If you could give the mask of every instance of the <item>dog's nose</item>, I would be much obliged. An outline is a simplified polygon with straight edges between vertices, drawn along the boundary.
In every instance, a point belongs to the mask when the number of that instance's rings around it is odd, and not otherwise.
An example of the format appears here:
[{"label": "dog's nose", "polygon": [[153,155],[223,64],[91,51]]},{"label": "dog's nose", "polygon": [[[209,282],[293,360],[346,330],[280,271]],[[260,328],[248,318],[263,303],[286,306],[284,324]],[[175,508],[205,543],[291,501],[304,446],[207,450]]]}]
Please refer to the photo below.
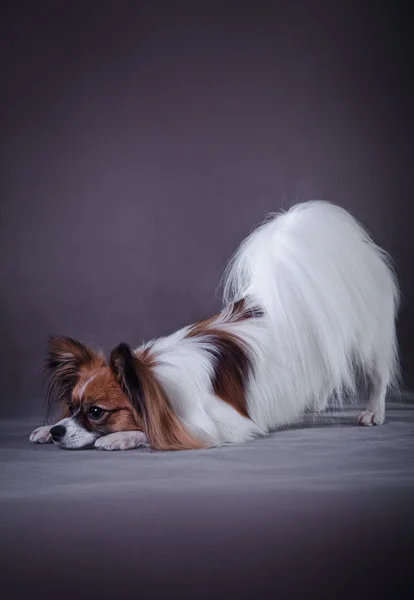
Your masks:
[{"label": "dog's nose", "polygon": [[55,425],[50,429],[50,433],[54,441],[58,441],[64,436],[66,432],[66,428],[62,425]]}]

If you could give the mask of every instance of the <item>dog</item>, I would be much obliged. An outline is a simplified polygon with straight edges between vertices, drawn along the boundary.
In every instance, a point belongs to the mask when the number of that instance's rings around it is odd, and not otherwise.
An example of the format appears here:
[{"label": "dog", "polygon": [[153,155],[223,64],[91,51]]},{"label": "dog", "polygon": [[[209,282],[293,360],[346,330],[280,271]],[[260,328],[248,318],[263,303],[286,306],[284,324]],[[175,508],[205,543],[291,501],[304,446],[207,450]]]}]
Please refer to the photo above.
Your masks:
[{"label": "dog", "polygon": [[325,201],[311,201],[295,205],[287,211],[272,215],[246,238],[231,260],[224,275],[223,308],[219,314],[186,327],[169,336],[148,342],[133,351],[125,342],[114,348],[107,363],[104,355],[69,337],[49,337],[46,364],[49,377],[48,396],[50,406],[60,408],[60,417],[56,424],[37,428],[29,438],[34,443],[53,443],[64,449],[98,448],[105,450],[125,450],[147,445],[153,449],[165,451],[203,448],[245,442],[299,421],[305,411],[323,411],[330,404],[341,408],[345,398],[356,397],[358,374],[362,372],[369,385],[367,409],[359,414],[357,422],[363,426],[380,425],[384,422],[386,393],[393,388],[398,388],[399,366],[395,324],[399,301],[398,284],[389,255],[375,244],[360,224],[344,209]]}]

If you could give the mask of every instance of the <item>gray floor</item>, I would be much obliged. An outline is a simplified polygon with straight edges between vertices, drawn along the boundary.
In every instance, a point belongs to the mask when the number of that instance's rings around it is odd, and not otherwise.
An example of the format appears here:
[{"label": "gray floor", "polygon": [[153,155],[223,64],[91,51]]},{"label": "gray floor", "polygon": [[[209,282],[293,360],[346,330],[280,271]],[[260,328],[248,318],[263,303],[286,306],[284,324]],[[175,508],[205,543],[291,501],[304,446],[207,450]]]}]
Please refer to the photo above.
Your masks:
[{"label": "gray floor", "polygon": [[0,427],[0,524],[2,585],[7,594],[2,598],[208,598],[339,597],[366,597],[386,589],[394,597],[408,598],[413,591],[411,571],[414,524],[414,400],[390,402],[385,426],[365,428],[355,426],[356,409],[306,420],[302,425],[247,444],[198,452],[158,453],[144,449],[119,453],[96,451],[62,451],[53,446],[30,445],[28,435],[38,422],[1,422]]}]

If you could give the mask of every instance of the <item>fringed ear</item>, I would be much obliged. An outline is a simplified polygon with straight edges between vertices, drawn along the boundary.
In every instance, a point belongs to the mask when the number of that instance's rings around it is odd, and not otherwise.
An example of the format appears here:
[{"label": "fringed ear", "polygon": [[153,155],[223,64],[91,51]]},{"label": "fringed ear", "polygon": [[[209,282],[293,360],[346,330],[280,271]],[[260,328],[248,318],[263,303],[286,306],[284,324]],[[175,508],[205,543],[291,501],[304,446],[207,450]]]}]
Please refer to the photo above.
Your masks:
[{"label": "fringed ear", "polygon": [[146,407],[143,387],[138,372],[138,367],[137,360],[130,348],[127,344],[122,343],[112,350],[109,364],[111,369],[133,407],[139,415],[146,420]]},{"label": "fringed ear", "polygon": [[78,341],[69,337],[63,336],[51,336],[48,340],[46,358],[44,369],[45,374],[48,378],[47,398],[48,408],[48,413],[50,413],[56,404],[66,402],[70,399],[72,391],[78,381],[82,367],[105,366],[105,360],[102,354],[95,352]]},{"label": "fringed ear", "polygon": [[124,342],[114,349],[111,354],[110,363],[111,368],[133,407],[143,419],[146,434],[153,449],[160,450],[173,450],[196,449],[206,447],[196,439],[188,432],[175,414],[162,387],[153,374],[151,367],[154,363],[149,360],[144,361],[131,352],[130,348]]}]

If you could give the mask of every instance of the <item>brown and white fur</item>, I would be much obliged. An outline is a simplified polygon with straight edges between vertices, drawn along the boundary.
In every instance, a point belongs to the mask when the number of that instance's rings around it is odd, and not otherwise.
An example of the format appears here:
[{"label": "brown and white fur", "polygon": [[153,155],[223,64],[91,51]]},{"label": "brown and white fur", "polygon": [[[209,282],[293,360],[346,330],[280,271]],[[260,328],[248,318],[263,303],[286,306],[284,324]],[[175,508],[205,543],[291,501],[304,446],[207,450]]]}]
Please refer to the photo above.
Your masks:
[{"label": "brown and white fur", "polygon": [[55,426],[40,427],[31,434],[31,441],[41,443],[53,442],[62,448],[73,449],[94,447],[109,450],[124,450],[148,444],[155,450],[197,449],[226,444],[243,442],[299,420],[305,410],[324,410],[329,401],[341,406],[343,398],[356,394],[357,372],[362,370],[370,384],[370,396],[366,410],[358,416],[361,425],[380,425],[384,421],[386,392],[398,380],[398,367],[395,322],[398,299],[398,288],[388,255],[374,244],[362,227],[344,210],[325,202],[309,202],[296,206],[264,223],[245,240],[231,262],[225,279],[224,308],[218,315],[146,344],[133,351],[125,344],[115,347],[107,364],[103,355],[68,337],[52,337],[49,341],[46,365],[50,377],[49,400],[63,411]]}]

